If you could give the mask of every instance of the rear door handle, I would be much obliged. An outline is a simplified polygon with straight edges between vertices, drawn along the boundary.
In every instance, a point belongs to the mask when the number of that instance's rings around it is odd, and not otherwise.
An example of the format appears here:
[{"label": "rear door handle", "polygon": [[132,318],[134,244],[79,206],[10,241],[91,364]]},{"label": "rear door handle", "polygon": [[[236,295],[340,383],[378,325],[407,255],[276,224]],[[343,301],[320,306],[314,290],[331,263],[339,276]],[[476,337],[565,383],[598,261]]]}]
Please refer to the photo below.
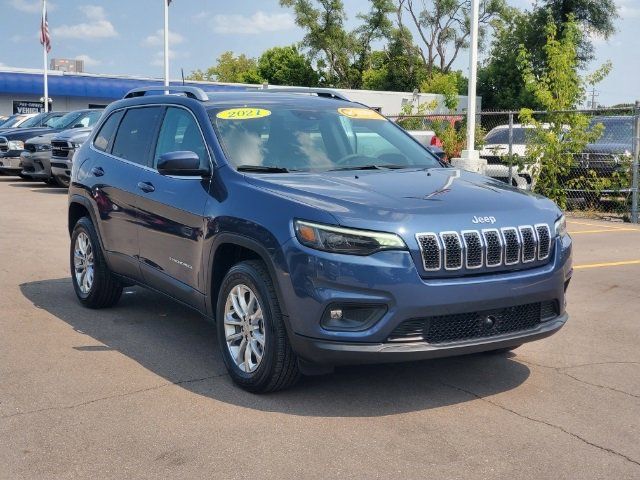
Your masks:
[{"label": "rear door handle", "polygon": [[137,186],[138,188],[146,193],[150,193],[155,191],[155,187],[149,182],[138,182]]},{"label": "rear door handle", "polygon": [[94,176],[99,177],[103,176],[105,172],[104,171],[102,167],[93,167],[91,170],[91,172]]}]

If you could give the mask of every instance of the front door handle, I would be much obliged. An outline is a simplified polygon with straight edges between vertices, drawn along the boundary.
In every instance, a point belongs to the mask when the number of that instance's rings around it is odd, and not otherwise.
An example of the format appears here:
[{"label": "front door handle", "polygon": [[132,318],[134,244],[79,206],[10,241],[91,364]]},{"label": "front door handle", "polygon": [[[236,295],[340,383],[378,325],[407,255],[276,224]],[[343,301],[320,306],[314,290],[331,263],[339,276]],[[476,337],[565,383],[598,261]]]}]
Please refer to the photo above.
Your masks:
[{"label": "front door handle", "polygon": [[155,191],[155,187],[149,182],[138,182],[137,187],[141,190],[146,193],[150,193]]},{"label": "front door handle", "polygon": [[98,166],[99,167],[93,167],[91,170],[91,172],[94,176],[99,177],[103,176],[105,172],[104,172],[103,168]]}]

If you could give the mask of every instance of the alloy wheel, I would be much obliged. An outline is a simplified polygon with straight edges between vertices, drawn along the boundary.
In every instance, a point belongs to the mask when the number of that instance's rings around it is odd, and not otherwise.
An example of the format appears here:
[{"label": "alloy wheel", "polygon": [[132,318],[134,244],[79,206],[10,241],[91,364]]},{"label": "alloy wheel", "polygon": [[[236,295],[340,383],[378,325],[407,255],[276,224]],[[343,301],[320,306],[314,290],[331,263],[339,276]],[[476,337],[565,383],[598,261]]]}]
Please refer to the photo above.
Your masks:
[{"label": "alloy wheel", "polygon": [[74,270],[76,282],[81,292],[86,295],[91,291],[94,279],[94,255],[92,246],[88,235],[84,232],[80,232],[76,238],[74,249]]}]

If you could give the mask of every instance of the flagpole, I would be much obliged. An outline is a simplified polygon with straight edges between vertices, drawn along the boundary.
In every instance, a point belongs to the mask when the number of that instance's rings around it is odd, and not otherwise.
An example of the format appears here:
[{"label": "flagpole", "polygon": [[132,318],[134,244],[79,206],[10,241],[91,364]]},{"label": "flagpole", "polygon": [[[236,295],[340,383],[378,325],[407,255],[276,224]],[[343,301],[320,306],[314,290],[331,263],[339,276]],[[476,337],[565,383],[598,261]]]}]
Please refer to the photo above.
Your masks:
[{"label": "flagpole", "polygon": [[163,0],[164,6],[164,86],[169,88],[169,10],[169,4],[171,0]]},{"label": "flagpole", "polygon": [[[46,42],[43,42],[43,62],[44,84],[44,112],[49,112],[48,91],[48,61],[47,46]],[[43,0],[42,20],[41,32],[46,18],[46,0]]]}]

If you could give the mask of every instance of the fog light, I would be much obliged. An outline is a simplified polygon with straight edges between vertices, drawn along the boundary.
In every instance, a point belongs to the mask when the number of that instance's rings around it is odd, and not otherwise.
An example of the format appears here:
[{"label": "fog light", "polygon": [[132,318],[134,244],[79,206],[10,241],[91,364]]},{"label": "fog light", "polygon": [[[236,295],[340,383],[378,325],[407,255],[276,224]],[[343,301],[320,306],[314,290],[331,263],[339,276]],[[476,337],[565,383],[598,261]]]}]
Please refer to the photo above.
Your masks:
[{"label": "fog light", "polygon": [[360,331],[365,330],[371,327],[383,317],[387,310],[386,306],[382,305],[331,305],[325,311],[321,320],[321,325],[325,330],[350,331]]}]

